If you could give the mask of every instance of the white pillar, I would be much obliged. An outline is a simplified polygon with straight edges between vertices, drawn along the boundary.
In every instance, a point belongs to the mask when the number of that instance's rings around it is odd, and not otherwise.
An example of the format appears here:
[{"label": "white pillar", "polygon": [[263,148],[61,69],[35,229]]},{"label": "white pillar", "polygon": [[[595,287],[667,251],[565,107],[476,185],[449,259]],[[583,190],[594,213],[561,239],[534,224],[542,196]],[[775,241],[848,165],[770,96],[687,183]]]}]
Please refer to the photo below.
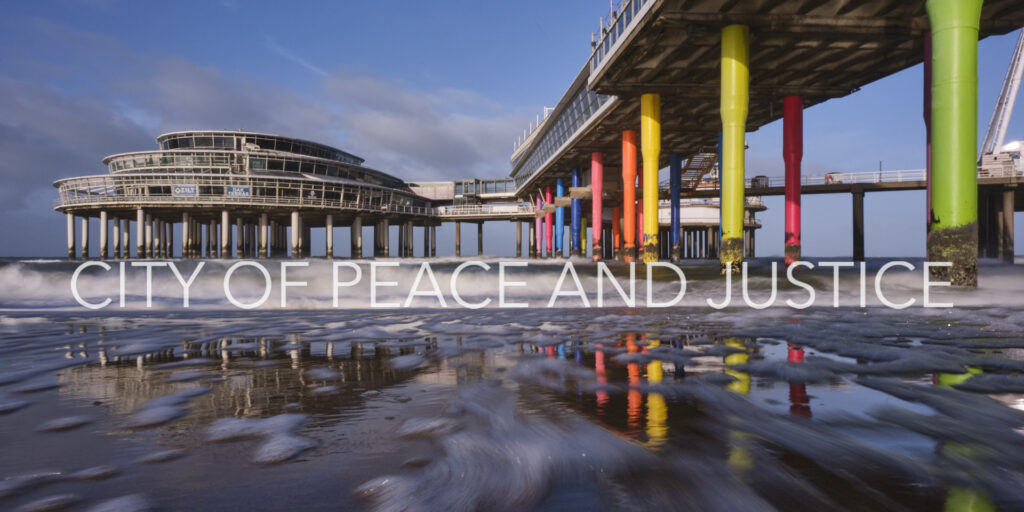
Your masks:
[{"label": "white pillar", "polygon": [[244,236],[244,227],[243,222],[241,218],[236,218],[236,235],[235,233],[236,241],[236,257],[243,258],[244,256],[243,240]]},{"label": "white pillar", "polygon": [[190,229],[190,220],[188,212],[182,212],[182,223],[181,246],[181,252],[182,258],[187,258],[191,257],[189,251]]},{"label": "white pillar", "polygon": [[211,220],[208,224],[207,231],[206,258],[215,258],[218,244],[217,239],[216,220]]},{"label": "white pillar", "polygon": [[88,245],[89,239],[89,216],[84,216],[86,217],[82,217],[81,228],[81,249],[82,259],[89,259],[89,249]]},{"label": "white pillar", "polygon": [[333,258],[333,233],[334,229],[333,220],[333,215],[329,214],[326,217],[326,257],[329,259]]},{"label": "white pillar", "polygon": [[269,236],[268,229],[268,217],[266,213],[261,213],[259,220],[259,257],[264,258],[268,257],[268,240]]},{"label": "white pillar", "polygon": [[350,231],[350,258],[357,259],[362,257],[362,217],[356,216],[353,220]]},{"label": "white pillar", "polygon": [[142,259],[146,257],[145,250],[145,214],[144,210],[140,208],[137,212],[136,237],[136,258]]},{"label": "white pillar", "polygon": [[74,216],[71,212],[66,213],[67,225],[67,237],[68,259],[75,259],[76,255],[76,250],[75,243],[76,245],[75,234]]},{"label": "white pillar", "polygon": [[108,254],[108,220],[106,211],[100,211],[100,259],[102,260],[107,258]]},{"label": "white pillar", "polygon": [[144,247],[145,257],[149,258],[153,258],[153,251],[152,238],[153,234],[152,227],[152,218],[151,214],[146,214],[144,218]]},{"label": "white pillar", "polygon": [[229,216],[229,212],[226,210],[222,210],[221,221],[221,258],[226,258],[230,257],[231,227]]},{"label": "white pillar", "polygon": [[161,232],[162,230],[161,221],[157,219],[152,219],[150,223],[152,232],[152,235],[150,241],[150,253],[151,257],[160,258],[163,256],[161,249]]},{"label": "white pillar", "polygon": [[296,210],[291,213],[291,245],[292,257],[298,257],[300,246],[300,231],[301,231],[299,214]]},{"label": "white pillar", "polygon": [[113,218],[113,238],[112,242],[113,250],[113,258],[120,258],[121,252],[121,222],[119,218]]},{"label": "white pillar", "polygon": [[126,259],[130,259],[130,221],[127,217],[121,220],[123,222],[122,233],[122,257]]}]

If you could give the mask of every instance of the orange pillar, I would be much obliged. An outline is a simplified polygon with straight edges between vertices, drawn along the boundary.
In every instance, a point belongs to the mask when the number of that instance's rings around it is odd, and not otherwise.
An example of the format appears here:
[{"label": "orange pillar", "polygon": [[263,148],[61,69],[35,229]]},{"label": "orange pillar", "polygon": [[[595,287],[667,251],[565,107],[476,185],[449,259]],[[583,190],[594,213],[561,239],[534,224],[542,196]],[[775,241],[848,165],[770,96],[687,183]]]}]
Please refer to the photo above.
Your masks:
[{"label": "orange pillar", "polygon": [[635,130],[625,130],[622,134],[622,165],[623,187],[623,216],[624,260],[632,263],[636,258],[636,192],[635,185],[637,173],[637,135]]}]

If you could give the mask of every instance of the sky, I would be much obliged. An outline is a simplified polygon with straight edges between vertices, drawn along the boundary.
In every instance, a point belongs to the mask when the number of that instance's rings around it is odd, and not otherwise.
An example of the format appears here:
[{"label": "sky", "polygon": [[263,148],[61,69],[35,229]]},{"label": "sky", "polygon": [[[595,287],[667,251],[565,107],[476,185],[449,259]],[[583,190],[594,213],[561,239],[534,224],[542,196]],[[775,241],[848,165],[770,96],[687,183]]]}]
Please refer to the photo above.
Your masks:
[{"label": "sky", "polygon": [[[590,36],[609,7],[606,2],[577,0],[500,2],[454,1],[293,2],[189,1],[166,3],[107,0],[8,2],[0,26],[0,186],[0,257],[65,256],[65,218],[52,209],[57,193],[51,182],[62,177],[106,173],[101,159],[109,154],[156,148],[154,138],[162,132],[193,129],[242,129],[283,134],[329,144],[366,158],[366,165],[411,180],[508,176],[512,142],[545,106],[555,105],[590,54]],[[879,81],[850,96],[810,108],[805,113],[805,174],[841,171],[924,168],[924,129],[922,117],[922,67],[918,66]],[[871,193],[865,199],[867,256],[923,256],[925,240],[923,191]],[[840,256],[852,253],[851,197],[847,195],[804,196],[803,251],[808,256]],[[1017,34],[984,39],[979,46],[979,141],[991,114]],[[748,134],[747,175],[782,176],[780,121]],[[759,257],[783,254],[783,199],[769,196],[757,240]],[[485,227],[485,254],[511,254],[513,228],[505,222]],[[1014,116],[1006,140],[1024,139],[1024,116]],[[451,224],[439,229],[439,254],[451,253]],[[475,247],[475,229],[463,230],[463,247]],[[1016,214],[1016,240],[1024,240],[1024,216]],[[314,248],[323,235],[313,233]]]}]

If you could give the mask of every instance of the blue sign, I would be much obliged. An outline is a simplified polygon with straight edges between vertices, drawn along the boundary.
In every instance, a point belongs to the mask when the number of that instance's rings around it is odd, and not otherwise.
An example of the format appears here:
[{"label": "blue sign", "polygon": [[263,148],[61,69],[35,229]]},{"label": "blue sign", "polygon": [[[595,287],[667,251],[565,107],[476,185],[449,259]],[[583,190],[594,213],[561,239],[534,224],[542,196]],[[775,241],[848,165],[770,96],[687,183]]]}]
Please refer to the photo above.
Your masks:
[{"label": "blue sign", "polygon": [[172,197],[198,197],[198,189],[197,185],[191,184],[193,185],[174,185],[172,188]]},{"label": "blue sign", "polygon": [[247,186],[225,186],[225,197],[234,198],[247,198],[251,197],[251,187]]}]

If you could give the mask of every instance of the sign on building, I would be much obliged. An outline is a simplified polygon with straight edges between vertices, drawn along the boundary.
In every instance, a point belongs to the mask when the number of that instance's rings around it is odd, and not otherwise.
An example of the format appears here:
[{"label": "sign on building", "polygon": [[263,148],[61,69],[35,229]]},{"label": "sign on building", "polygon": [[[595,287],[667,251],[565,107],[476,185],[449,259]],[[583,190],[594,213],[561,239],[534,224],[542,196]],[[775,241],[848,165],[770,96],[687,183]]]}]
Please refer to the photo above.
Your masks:
[{"label": "sign on building", "polygon": [[192,184],[190,185],[174,185],[172,188],[172,197],[198,197],[198,189],[197,185]]},{"label": "sign on building", "polygon": [[247,198],[251,197],[251,186],[225,186],[225,197],[234,198]]}]

